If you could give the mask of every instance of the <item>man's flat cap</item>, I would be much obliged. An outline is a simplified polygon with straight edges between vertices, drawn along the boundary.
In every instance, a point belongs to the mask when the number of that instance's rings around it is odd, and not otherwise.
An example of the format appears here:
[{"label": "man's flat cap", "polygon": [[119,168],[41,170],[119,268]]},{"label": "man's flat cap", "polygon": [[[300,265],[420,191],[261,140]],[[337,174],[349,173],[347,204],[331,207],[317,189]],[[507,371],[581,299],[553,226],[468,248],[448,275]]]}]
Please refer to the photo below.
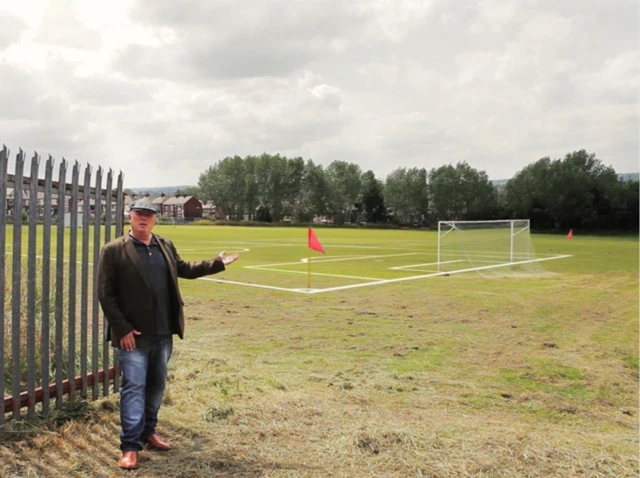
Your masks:
[{"label": "man's flat cap", "polygon": [[139,211],[144,211],[151,212],[157,215],[158,211],[155,205],[149,199],[145,198],[141,198],[133,202],[130,207],[130,210]]}]

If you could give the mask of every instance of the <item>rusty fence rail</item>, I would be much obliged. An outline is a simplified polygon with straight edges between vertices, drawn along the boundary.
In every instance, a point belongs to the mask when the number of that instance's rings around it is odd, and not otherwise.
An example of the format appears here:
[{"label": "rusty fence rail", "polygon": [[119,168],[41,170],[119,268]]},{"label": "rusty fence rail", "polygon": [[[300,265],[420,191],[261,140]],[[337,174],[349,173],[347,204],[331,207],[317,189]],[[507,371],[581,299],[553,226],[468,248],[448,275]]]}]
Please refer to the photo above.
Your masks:
[{"label": "rusty fence rail", "polygon": [[50,155],[44,164],[44,179],[39,179],[42,158],[35,152],[29,165],[21,149],[12,161],[7,147],[3,146],[0,152],[0,303],[3,313],[0,329],[0,426],[8,419],[23,419],[22,409],[26,408],[26,419],[34,419],[37,414],[48,415],[53,400],[59,410],[66,399],[97,399],[119,389],[117,351],[112,352],[105,340],[106,323],[99,307],[96,286],[97,269],[100,250],[103,244],[122,233],[124,215],[123,174],[119,173],[114,186],[114,174],[110,169],[104,179],[102,168],[98,168],[92,178],[92,168],[87,164],[80,184],[81,168],[76,161],[71,170],[71,181],[67,183],[68,163],[63,159],[58,166],[58,180],[54,181],[54,160]]}]

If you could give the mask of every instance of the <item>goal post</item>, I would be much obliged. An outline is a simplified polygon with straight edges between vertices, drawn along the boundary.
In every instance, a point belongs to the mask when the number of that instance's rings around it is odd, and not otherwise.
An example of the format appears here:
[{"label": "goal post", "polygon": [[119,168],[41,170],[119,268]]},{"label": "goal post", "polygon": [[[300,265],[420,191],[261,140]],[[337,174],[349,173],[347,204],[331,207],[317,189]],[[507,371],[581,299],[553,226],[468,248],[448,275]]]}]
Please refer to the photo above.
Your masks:
[{"label": "goal post", "polygon": [[543,271],[539,265],[531,239],[530,232],[530,221],[526,219],[510,219],[508,220],[462,221],[439,221],[438,226],[437,257],[438,272],[454,271],[462,269],[477,270],[483,273],[499,269],[504,273],[504,269],[508,267],[529,273]]}]

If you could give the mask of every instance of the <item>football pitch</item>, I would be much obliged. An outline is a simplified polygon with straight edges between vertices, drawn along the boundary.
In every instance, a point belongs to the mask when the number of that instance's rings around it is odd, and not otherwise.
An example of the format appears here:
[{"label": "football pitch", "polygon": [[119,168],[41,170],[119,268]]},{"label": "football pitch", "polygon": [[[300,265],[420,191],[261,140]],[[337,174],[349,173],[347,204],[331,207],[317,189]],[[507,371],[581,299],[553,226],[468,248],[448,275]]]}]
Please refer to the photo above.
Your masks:
[{"label": "football pitch", "polygon": [[[507,251],[484,247],[480,244],[467,255],[438,264],[437,247],[437,232],[429,231],[394,230],[316,229],[316,233],[325,250],[325,254],[308,249],[306,229],[290,227],[278,228],[171,226],[158,226],[156,232],[173,240],[182,258],[188,261],[213,257],[221,251],[240,253],[241,259],[222,275],[202,279],[242,287],[252,287],[297,293],[314,294],[401,282],[419,280],[455,274],[482,274],[498,270],[506,276],[517,266],[571,258],[571,254],[563,252],[565,244],[556,237],[541,238],[538,242],[543,252],[511,260]],[[550,270],[557,270],[559,266],[553,265]]]},{"label": "football pitch", "polygon": [[[606,236],[530,234],[534,252],[525,257],[506,254],[496,243],[466,242],[464,256],[437,267],[437,231],[313,228],[326,254],[307,249],[307,227],[176,226],[160,225],[153,232],[172,240],[184,261],[211,259],[222,251],[240,253],[240,259],[224,272],[196,280],[180,280],[186,323],[185,340],[176,340],[160,422],[161,431],[181,452],[165,455],[142,453],[142,458],[155,476],[387,476],[392,477],[638,476],[638,237]],[[111,476],[117,462],[118,394],[112,394],[92,408],[97,416],[64,424],[64,438],[54,431],[0,449],[0,459],[12,476],[24,476],[46,462],[45,476],[60,476],[73,467],[83,476]]]}]

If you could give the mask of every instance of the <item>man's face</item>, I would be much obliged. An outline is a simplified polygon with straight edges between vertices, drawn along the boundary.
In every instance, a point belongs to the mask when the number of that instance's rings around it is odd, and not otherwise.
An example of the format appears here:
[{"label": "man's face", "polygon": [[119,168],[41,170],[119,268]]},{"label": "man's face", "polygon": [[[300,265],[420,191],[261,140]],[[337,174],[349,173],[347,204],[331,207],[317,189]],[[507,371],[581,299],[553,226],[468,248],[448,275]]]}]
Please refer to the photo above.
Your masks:
[{"label": "man's face", "polygon": [[156,216],[153,212],[147,211],[142,211],[132,210],[130,214],[130,221],[131,227],[134,233],[145,235],[150,233],[153,228],[155,224]]}]

